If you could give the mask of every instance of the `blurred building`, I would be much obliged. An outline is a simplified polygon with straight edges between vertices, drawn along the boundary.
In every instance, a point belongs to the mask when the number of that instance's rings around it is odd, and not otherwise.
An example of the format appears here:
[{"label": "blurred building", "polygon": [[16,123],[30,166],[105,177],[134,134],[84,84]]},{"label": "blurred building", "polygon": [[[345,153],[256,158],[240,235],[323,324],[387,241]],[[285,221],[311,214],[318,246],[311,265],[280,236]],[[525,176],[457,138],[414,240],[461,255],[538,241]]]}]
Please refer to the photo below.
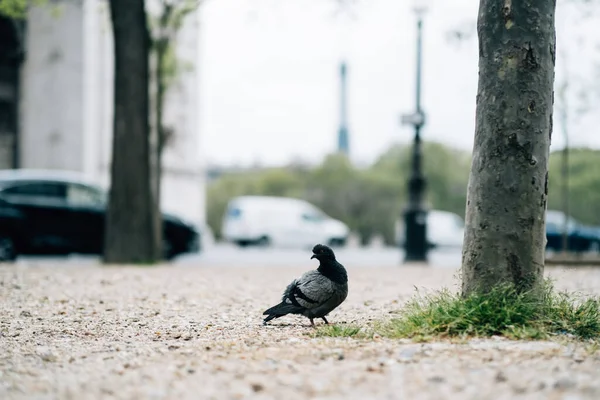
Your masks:
[{"label": "blurred building", "polygon": [[[29,168],[62,169],[84,172],[104,184],[109,184],[109,169],[111,157],[113,117],[113,45],[108,2],[104,0],[54,0],[50,5],[32,8],[24,25],[7,19],[0,20],[0,168]],[[180,60],[190,65],[167,94],[165,116],[165,124],[174,131],[174,136],[165,150],[162,195],[163,210],[174,212],[200,224],[205,222],[205,176],[199,138],[199,83],[197,63],[199,58],[199,20],[196,13],[188,16],[178,36],[177,53]],[[150,10],[154,12],[155,5],[150,1]]]}]

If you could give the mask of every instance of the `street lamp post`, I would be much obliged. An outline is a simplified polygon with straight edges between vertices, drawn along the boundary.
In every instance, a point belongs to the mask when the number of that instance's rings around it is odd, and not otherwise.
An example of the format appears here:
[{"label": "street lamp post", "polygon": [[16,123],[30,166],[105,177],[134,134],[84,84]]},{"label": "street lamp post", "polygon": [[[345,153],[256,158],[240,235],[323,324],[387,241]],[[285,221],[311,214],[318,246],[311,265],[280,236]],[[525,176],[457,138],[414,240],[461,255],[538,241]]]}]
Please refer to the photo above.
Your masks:
[{"label": "street lamp post", "polygon": [[427,262],[428,245],[427,240],[426,211],[423,204],[423,200],[426,184],[422,171],[422,146],[420,132],[425,123],[425,115],[421,107],[422,31],[424,7],[419,7],[415,9],[417,17],[416,75],[416,110],[414,114],[404,115],[402,119],[402,124],[413,125],[415,132],[412,154],[411,172],[408,182],[408,191],[409,195],[408,204],[404,212],[405,230],[404,242],[405,252],[405,262]]}]

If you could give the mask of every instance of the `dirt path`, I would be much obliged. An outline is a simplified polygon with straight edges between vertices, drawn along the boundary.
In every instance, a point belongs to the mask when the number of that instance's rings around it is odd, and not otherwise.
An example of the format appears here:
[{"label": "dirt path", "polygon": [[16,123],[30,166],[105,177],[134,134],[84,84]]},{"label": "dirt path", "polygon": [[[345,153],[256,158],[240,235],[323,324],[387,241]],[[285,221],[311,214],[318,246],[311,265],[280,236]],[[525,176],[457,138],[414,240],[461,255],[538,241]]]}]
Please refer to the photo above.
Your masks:
[{"label": "dirt path", "polygon": [[[276,302],[287,282],[307,268],[197,268],[193,267],[111,268],[50,265],[36,266],[0,266],[0,399],[96,399],[100,398],[135,399],[356,399],[600,399],[600,355],[583,346],[562,346],[552,343],[524,343],[493,339],[461,345],[442,343],[420,345],[402,341],[311,338],[307,320],[300,317],[285,317],[268,327],[261,326],[261,312]],[[366,324],[375,319],[385,318],[414,292],[414,287],[433,288],[456,285],[456,270],[445,268],[400,267],[350,269],[350,294],[346,302],[331,315],[330,322]],[[555,268],[548,270],[557,278],[559,288],[600,293],[600,269],[566,270]]]}]

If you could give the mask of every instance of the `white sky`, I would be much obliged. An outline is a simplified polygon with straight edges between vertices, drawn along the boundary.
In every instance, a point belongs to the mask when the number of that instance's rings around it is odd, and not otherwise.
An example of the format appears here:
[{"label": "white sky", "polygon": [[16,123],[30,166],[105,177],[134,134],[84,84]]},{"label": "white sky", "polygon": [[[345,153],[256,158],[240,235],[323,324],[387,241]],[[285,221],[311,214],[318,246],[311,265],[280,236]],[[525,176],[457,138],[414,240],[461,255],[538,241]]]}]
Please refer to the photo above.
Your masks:
[{"label": "white sky", "polygon": [[[392,143],[412,140],[413,129],[399,124],[399,115],[414,111],[415,44],[416,22],[410,0],[358,0],[351,13],[339,13],[335,0],[208,0],[201,13],[201,131],[203,152],[209,164],[245,165],[257,162],[268,165],[283,164],[295,159],[317,162],[336,148],[339,107],[339,63],[343,58],[348,62],[349,118],[352,159],[359,163],[371,162]],[[477,38],[461,44],[448,39],[448,31],[476,21],[478,0],[432,0],[424,21],[423,90],[423,106],[429,118],[422,137],[426,140],[441,141],[469,151],[473,142],[477,81]],[[599,53],[597,44],[589,40],[557,60],[557,84],[564,80],[563,60],[568,59],[570,88],[583,85],[589,87],[592,76],[592,57]],[[582,119],[570,125],[571,144],[600,147],[598,100]],[[566,39],[561,33],[567,19],[577,18],[562,7],[557,14],[557,37],[559,48],[561,43],[578,44],[578,37],[598,37],[600,25],[595,29],[590,20],[569,26]],[[552,148],[563,146],[559,125],[556,121]],[[576,90],[571,90],[571,108],[575,108]]]}]

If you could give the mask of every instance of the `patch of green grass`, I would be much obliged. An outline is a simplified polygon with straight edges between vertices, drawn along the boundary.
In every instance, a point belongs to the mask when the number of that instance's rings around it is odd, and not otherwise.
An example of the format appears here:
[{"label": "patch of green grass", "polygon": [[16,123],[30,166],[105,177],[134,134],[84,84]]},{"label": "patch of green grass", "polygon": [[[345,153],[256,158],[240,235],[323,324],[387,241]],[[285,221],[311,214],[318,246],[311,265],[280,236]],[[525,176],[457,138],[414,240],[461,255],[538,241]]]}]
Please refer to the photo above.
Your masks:
[{"label": "patch of green grass", "polygon": [[315,337],[342,337],[363,338],[367,336],[360,326],[352,325],[324,325],[317,328],[313,335]]},{"label": "patch of green grass", "polygon": [[465,338],[477,336],[482,337],[500,335],[515,339],[546,339],[555,335],[565,335],[580,339],[600,338],[600,300],[595,297],[588,297],[564,292],[556,293],[549,279],[535,291],[519,292],[510,286],[499,286],[487,294],[477,293],[464,297],[459,294],[443,290],[430,295],[418,295],[408,302],[400,312],[400,316],[386,323],[381,323],[375,328],[376,332],[385,337],[396,338],[410,338],[417,341],[426,341],[438,338]]}]

